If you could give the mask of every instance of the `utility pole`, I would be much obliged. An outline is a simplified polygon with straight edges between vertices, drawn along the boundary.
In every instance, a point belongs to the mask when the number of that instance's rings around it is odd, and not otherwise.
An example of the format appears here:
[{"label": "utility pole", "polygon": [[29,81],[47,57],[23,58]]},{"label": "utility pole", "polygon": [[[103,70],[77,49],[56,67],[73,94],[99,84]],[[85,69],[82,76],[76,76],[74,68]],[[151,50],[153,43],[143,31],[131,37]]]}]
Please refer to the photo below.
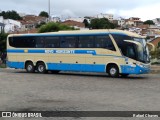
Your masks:
[{"label": "utility pole", "polygon": [[48,9],[49,19],[49,23],[50,21],[50,0],[48,0]]}]

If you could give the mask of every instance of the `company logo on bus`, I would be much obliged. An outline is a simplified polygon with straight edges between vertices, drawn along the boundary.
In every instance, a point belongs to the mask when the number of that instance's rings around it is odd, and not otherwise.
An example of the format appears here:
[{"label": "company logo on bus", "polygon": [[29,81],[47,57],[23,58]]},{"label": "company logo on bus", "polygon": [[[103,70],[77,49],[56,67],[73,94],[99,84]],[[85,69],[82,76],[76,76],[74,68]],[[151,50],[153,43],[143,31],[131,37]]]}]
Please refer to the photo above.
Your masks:
[{"label": "company logo on bus", "polygon": [[76,52],[73,50],[45,50],[45,53],[52,53],[65,54],[74,54]]}]

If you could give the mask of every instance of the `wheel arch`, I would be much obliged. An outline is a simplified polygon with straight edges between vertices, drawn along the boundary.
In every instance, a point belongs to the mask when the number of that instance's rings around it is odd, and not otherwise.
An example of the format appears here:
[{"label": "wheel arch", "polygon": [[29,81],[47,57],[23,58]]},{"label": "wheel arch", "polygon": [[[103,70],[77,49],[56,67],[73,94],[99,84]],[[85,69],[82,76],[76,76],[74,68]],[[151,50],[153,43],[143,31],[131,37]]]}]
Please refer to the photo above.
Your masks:
[{"label": "wheel arch", "polygon": [[25,69],[28,62],[29,64],[30,62],[35,66],[32,60],[26,60],[24,66]]}]

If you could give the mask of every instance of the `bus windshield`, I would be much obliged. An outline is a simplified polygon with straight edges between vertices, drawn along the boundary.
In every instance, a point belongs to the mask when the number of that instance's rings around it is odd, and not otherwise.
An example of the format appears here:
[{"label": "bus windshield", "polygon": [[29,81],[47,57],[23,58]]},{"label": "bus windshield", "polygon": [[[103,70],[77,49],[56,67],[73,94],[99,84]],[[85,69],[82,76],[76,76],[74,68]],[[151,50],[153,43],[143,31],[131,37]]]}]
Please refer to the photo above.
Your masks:
[{"label": "bus windshield", "polygon": [[[149,56],[149,52],[145,39],[140,37],[123,36],[121,36],[123,35],[112,34],[112,35],[121,51],[121,53],[125,56],[133,59],[137,61],[139,61],[145,63],[149,63],[150,61]],[[134,41],[140,43],[141,45],[141,49],[139,49],[139,46],[131,42],[129,42],[130,41]],[[126,40],[130,40],[127,42]]]},{"label": "bus windshield", "polygon": [[150,61],[149,55],[149,51],[147,46],[146,41],[144,38],[133,38],[133,40],[138,42],[141,43],[141,44],[143,48],[141,49],[137,52],[138,54],[138,55],[137,58],[138,56],[138,61],[145,63],[149,63]]}]

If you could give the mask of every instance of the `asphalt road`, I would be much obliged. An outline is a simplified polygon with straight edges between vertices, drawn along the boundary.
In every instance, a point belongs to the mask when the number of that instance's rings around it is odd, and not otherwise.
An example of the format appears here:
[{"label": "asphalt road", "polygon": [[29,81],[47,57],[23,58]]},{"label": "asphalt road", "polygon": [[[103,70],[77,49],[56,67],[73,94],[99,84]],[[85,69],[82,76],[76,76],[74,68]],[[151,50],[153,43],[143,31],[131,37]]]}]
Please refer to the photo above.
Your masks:
[{"label": "asphalt road", "polygon": [[[23,70],[5,69],[0,69],[0,111],[62,111],[160,111],[160,74],[134,75],[127,78],[109,78],[106,74],[94,73],[78,73],[62,72],[58,74],[40,74],[36,73],[32,74],[27,73]],[[55,119],[66,120],[68,118],[53,118]],[[84,118],[71,118],[74,119],[86,119]],[[44,118],[47,120],[52,118]],[[95,118],[87,118],[91,120]],[[100,118],[105,120],[107,118]],[[125,120],[124,118],[121,120]]]}]

